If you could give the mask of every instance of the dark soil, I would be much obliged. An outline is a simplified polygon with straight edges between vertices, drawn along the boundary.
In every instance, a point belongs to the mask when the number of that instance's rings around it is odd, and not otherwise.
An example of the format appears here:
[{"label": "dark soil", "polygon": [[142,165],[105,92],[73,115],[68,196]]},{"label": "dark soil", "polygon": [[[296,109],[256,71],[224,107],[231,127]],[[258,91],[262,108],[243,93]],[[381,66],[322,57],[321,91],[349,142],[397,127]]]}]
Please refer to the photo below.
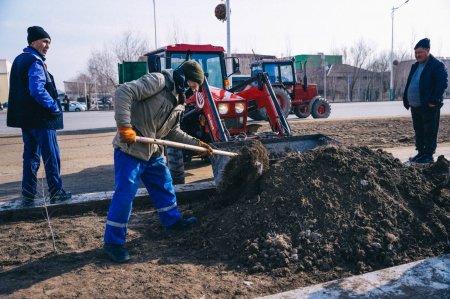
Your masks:
[{"label": "dark soil", "polygon": [[259,182],[261,175],[269,169],[269,156],[267,151],[261,142],[254,140],[249,142],[248,142],[240,148],[237,156],[230,159],[223,169],[222,179],[217,188],[220,194],[215,202],[220,206],[228,204],[232,204],[244,194],[248,197],[249,196],[260,193]]},{"label": "dark soil", "polygon": [[[294,154],[280,160],[269,168],[259,182],[260,196],[251,192],[239,194],[230,205],[218,210],[205,212],[201,225],[192,236],[198,244],[210,244],[200,249],[208,255],[233,258],[244,264],[249,272],[269,272],[273,275],[286,275],[297,272],[321,272],[330,273],[346,271],[356,274],[405,263],[427,257],[441,254],[448,250],[450,226],[450,204],[448,191],[441,192],[442,188],[448,184],[449,162],[441,156],[431,167],[411,167],[403,165],[389,154],[380,150],[373,151],[366,147],[326,146],[302,155]],[[221,240],[213,245],[206,240]]]}]

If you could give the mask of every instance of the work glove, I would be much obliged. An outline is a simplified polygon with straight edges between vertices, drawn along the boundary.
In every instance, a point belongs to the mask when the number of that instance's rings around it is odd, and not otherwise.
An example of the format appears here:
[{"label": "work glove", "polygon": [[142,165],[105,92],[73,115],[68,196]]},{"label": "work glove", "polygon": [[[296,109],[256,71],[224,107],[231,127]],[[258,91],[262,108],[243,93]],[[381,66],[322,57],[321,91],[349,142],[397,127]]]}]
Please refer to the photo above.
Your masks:
[{"label": "work glove", "polygon": [[200,141],[199,144],[199,146],[204,148],[208,150],[206,152],[202,152],[200,155],[201,157],[212,156],[213,154],[213,148],[209,145],[206,143],[202,141]]},{"label": "work glove", "polygon": [[135,142],[136,140],[136,132],[130,127],[118,127],[119,137],[120,142],[124,142],[128,144],[129,145]]}]

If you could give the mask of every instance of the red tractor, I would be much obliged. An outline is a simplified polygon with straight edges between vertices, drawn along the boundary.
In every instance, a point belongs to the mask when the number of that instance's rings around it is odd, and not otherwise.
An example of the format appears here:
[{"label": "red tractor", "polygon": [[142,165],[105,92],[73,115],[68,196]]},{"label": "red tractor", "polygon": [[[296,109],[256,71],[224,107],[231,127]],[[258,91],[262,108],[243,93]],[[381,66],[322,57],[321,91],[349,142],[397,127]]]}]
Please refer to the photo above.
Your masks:
[{"label": "red tractor", "polygon": [[[259,138],[257,135],[249,134],[247,125],[249,104],[255,109],[264,109],[273,131],[273,135],[286,136],[291,134],[289,125],[282,112],[271,85],[266,74],[260,73],[244,82],[242,90],[238,92],[228,91],[229,81],[225,66],[224,48],[210,45],[198,45],[178,44],[163,47],[146,54],[149,72],[157,72],[167,68],[175,69],[186,60],[195,60],[202,66],[206,77],[205,82],[201,87],[201,91],[194,94],[187,94],[186,109],[180,127],[189,134],[207,142],[217,143],[230,141],[236,139]],[[184,167],[182,161],[189,161],[193,153],[168,148],[169,165],[175,182],[183,182]],[[233,73],[239,70],[239,63],[236,58],[232,58]]]},{"label": "red tractor", "polygon": [[[283,137],[281,138],[270,138],[269,153],[272,151],[278,155],[280,150],[301,151],[312,148],[323,143],[324,138],[315,135],[298,138],[290,137],[291,131],[270,81],[266,72],[261,72],[229,90],[229,79],[225,66],[224,48],[210,45],[199,45],[177,44],[160,48],[147,54],[148,72],[158,72],[164,69],[174,69],[187,60],[195,60],[202,66],[206,78],[199,92],[187,95],[185,112],[181,124],[181,128],[191,135],[217,146],[228,144],[232,141],[255,138],[262,139],[269,137]],[[167,148],[169,165],[174,183],[184,183],[184,161],[189,161],[193,154],[172,148]],[[249,133],[247,119],[248,114],[260,109],[264,109],[266,117],[270,124],[272,131],[261,134]],[[239,70],[239,60],[232,57],[233,74]]]},{"label": "red tractor", "polygon": [[[286,59],[261,59],[251,64],[251,70],[252,76],[258,73],[264,72],[268,74],[272,86],[286,118],[292,111],[298,118],[305,118],[311,115],[314,118],[326,118],[330,115],[331,109],[329,102],[318,94],[317,84],[307,84],[306,72],[302,83],[297,82],[294,64],[294,60]],[[265,109],[258,109],[248,113],[250,117],[255,120],[263,120],[267,118]]]}]

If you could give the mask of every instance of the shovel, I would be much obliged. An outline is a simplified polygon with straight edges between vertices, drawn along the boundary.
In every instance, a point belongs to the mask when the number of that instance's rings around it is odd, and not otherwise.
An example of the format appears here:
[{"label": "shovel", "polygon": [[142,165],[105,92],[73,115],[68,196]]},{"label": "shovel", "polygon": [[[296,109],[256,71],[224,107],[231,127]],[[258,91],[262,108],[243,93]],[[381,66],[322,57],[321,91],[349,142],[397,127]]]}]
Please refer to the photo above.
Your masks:
[{"label": "shovel", "polygon": [[[165,140],[158,139],[146,137],[136,136],[136,142],[151,144],[155,144],[167,146],[177,148],[183,149],[190,150],[203,153],[208,151],[207,149],[199,146],[190,145],[182,143]],[[239,154],[232,152],[226,151],[213,149],[213,154],[216,155],[227,156],[231,157],[236,156]]]}]

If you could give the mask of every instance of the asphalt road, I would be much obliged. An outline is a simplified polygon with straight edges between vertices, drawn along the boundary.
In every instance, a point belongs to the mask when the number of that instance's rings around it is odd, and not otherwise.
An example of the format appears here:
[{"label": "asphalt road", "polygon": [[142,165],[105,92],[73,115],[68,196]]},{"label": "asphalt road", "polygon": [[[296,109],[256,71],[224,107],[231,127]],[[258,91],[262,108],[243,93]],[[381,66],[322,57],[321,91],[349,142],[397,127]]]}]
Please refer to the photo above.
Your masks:
[{"label": "asphalt road", "polygon": [[[404,109],[401,101],[395,101],[391,102],[365,102],[343,103],[331,103],[332,110],[329,119],[359,118],[382,117],[409,116],[410,112]],[[115,127],[114,115],[114,111],[89,111],[87,112],[68,112],[64,114],[64,131],[70,131],[103,128]],[[6,126],[6,111],[0,111],[0,135],[5,134],[20,134],[20,129],[14,128],[10,128]],[[450,113],[450,99],[447,99],[440,113]],[[290,115],[288,119],[295,119],[296,115]]]}]

